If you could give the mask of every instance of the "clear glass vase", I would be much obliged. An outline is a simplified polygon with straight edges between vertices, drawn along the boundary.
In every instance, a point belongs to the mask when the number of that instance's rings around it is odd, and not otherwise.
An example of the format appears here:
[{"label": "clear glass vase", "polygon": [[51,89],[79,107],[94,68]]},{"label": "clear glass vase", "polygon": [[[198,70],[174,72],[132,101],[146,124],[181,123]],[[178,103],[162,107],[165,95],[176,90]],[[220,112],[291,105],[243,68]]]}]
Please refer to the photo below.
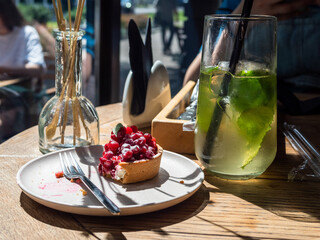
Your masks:
[{"label": "clear glass vase", "polygon": [[99,144],[99,120],[98,115],[94,106],[86,97],[82,96],[82,43],[83,31],[75,32],[71,31],[54,31],[54,36],[56,40],[55,71],[55,85],[56,91],[55,96],[50,99],[45,105],[40,113],[38,125],[39,135],[39,148],[42,153],[46,153],[67,148]]}]

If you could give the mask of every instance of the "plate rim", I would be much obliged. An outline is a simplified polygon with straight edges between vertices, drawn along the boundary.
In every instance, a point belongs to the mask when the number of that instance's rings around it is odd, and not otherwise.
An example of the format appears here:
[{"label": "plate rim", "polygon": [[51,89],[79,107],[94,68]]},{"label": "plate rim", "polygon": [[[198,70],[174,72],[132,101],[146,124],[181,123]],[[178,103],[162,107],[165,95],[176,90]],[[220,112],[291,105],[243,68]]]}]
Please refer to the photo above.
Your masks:
[{"label": "plate rim", "polygon": [[[50,208],[65,212],[72,213],[77,213],[73,211],[65,211],[58,208],[55,208],[44,203],[49,203],[53,205],[60,206],[63,208],[80,209],[81,212],[84,211],[89,213],[79,213],[85,215],[91,215],[89,210],[98,211],[104,210],[104,206],[90,205],[83,205],[64,203],[59,203],[34,194],[29,190],[27,188],[23,183],[21,179],[21,174],[27,167],[35,162],[40,161],[48,156],[57,154],[60,152],[73,151],[77,148],[89,148],[95,146],[104,146],[100,145],[90,145],[92,146],[77,147],[69,148],[60,150],[53,152],[48,153],[28,161],[22,166],[21,166],[16,175],[16,180],[17,184],[26,195],[32,199],[40,204]],[[165,205],[174,202],[174,203],[166,207],[164,207],[151,211],[142,211],[138,213],[129,215],[133,215],[140,214],[157,211],[170,207],[182,202],[190,197],[199,190],[203,183],[204,179],[204,173],[199,165],[197,164],[191,159],[180,154],[167,150],[163,150],[164,153],[174,155],[184,160],[188,161],[200,170],[199,177],[199,181],[196,185],[195,189],[192,191],[180,196],[154,204],[145,204],[125,206],[121,206],[119,210],[125,211],[137,209],[141,209],[146,208],[150,206],[154,206]],[[106,214],[94,214],[94,216],[112,216],[108,211],[105,211]],[[119,215],[121,216],[128,215],[124,213]],[[108,179],[105,180],[108,181]]]}]

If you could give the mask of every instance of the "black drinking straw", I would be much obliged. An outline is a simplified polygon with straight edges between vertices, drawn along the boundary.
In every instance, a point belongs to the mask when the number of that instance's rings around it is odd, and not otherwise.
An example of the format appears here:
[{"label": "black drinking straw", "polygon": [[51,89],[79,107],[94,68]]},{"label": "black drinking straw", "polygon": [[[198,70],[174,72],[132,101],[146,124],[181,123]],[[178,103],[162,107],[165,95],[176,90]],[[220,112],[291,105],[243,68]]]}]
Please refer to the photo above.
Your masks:
[{"label": "black drinking straw", "polygon": [[[231,57],[229,64],[229,73],[225,74],[222,82],[219,96],[222,97],[226,96],[228,93],[229,83],[231,79],[231,74],[235,74],[236,66],[239,60],[240,55],[243,44],[248,22],[248,17],[250,17],[251,7],[252,9],[253,0],[245,0],[238,28],[234,45]],[[214,109],[209,128],[206,136],[206,140],[204,145],[203,154],[205,156],[210,156],[214,145],[214,138],[216,135],[219,128],[224,110],[218,102]],[[208,163],[209,159],[202,159]]]}]

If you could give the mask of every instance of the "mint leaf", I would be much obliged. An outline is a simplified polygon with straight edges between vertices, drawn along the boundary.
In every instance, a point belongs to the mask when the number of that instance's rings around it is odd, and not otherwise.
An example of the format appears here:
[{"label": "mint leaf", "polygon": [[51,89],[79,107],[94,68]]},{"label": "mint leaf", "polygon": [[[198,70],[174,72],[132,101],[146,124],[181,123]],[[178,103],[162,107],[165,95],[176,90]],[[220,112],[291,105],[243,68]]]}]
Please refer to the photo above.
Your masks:
[{"label": "mint leaf", "polygon": [[245,110],[260,106],[266,103],[268,99],[260,83],[259,78],[251,77],[253,78],[247,77],[239,77],[235,78],[232,78],[229,89],[229,94],[231,99],[230,102],[237,112],[241,112],[245,111]]},{"label": "mint leaf", "polygon": [[250,109],[243,112],[241,114],[237,120],[237,123],[241,133],[244,135],[247,140],[247,158],[243,162],[241,167],[243,168],[250,163],[255,156],[256,156],[259,151],[262,142],[267,132],[271,129],[271,125],[273,121],[274,111],[273,109],[264,106],[260,106],[255,108]]},{"label": "mint leaf", "polygon": [[113,133],[117,136],[118,133],[121,128],[124,127],[121,123],[118,123],[113,130]]},{"label": "mint leaf", "polygon": [[260,70],[244,71],[246,70],[240,72],[231,79],[229,91],[231,108],[234,113],[234,119],[241,133],[247,141],[247,157],[242,164],[242,168],[249,164],[258,153],[266,133],[270,130],[274,115],[274,105],[276,104],[276,100],[275,83],[276,85],[275,75],[270,75],[269,71]]}]

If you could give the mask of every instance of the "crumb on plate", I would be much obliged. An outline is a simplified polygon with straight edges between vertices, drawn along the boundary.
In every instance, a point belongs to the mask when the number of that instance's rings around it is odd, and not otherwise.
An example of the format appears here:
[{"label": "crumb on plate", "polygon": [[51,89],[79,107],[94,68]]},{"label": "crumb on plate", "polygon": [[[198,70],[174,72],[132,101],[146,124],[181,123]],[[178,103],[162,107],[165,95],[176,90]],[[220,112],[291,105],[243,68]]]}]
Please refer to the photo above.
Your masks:
[{"label": "crumb on plate", "polygon": [[56,178],[60,178],[64,176],[63,171],[59,171],[55,173]]},{"label": "crumb on plate", "polygon": [[87,193],[84,189],[80,189],[80,191],[81,191],[83,196],[86,196],[87,194]]}]

